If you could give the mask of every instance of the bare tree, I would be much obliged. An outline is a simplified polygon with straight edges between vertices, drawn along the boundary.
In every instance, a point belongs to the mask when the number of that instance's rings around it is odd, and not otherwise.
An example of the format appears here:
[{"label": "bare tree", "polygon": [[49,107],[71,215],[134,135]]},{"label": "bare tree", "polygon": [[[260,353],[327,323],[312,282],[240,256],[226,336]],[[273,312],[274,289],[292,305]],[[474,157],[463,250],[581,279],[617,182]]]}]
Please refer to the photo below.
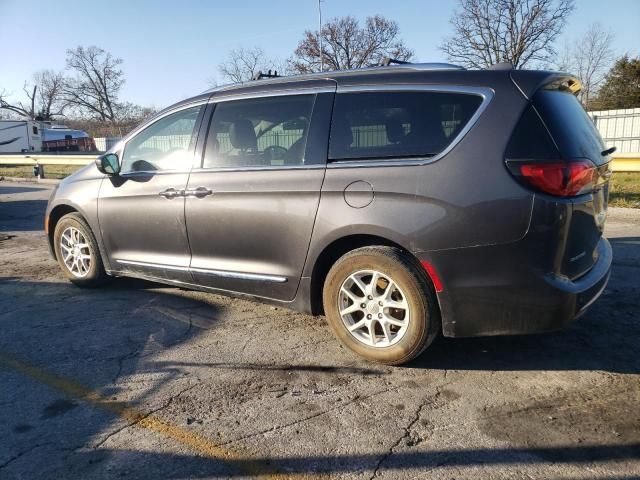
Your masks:
[{"label": "bare tree", "polygon": [[613,62],[614,58],[612,47],[614,36],[613,32],[604,28],[601,23],[594,23],[587,30],[582,37],[572,44],[572,46],[566,45],[557,63],[557,67],[561,70],[576,74],[582,80],[582,88],[579,94],[580,101],[586,106],[597,91]]},{"label": "bare tree", "polygon": [[413,51],[406,47],[399,37],[399,28],[396,22],[377,15],[367,18],[364,27],[360,26],[358,20],[350,16],[333,19],[324,25],[321,32],[322,38],[322,52],[320,52],[320,37],[317,31],[305,31],[304,37],[300,42],[289,62],[291,70],[300,73],[308,73],[320,71],[322,57],[325,70],[337,70],[359,68],[378,64],[385,56],[405,61],[411,59],[413,55]]},{"label": "bare tree", "polygon": [[561,72],[567,72],[569,73],[575,71],[575,64],[573,56],[573,49],[570,42],[565,41],[563,46],[558,53],[556,57],[556,61],[554,62],[553,67],[557,70]]},{"label": "bare tree", "polygon": [[116,121],[119,106],[118,97],[121,88],[124,83],[124,74],[119,67],[122,63],[122,59],[113,57],[110,53],[96,46],[84,47],[80,46],[74,49],[67,50],[67,68],[75,73],[74,77],[66,81],[63,90],[64,98],[68,103],[80,111],[103,121]]},{"label": "bare tree", "polygon": [[555,54],[554,43],[564,26],[568,16],[574,8],[573,0],[459,0],[459,9],[455,11],[450,21],[454,29],[454,35],[444,41],[440,48],[450,60],[471,68],[486,68],[499,62],[510,62],[517,68],[523,68],[530,63],[548,64]]},{"label": "bare tree", "polygon": [[37,86],[34,85],[32,89],[25,81],[23,90],[28,100],[27,102],[20,101],[16,103],[9,103],[8,99],[9,95],[3,90],[0,94],[0,108],[11,112],[25,118],[31,119],[35,119],[36,115],[35,108],[35,102]]},{"label": "bare tree", "polygon": [[157,113],[157,109],[150,107],[145,107],[127,102],[125,102],[120,105],[117,122],[105,122],[95,118],[67,118],[65,122],[69,127],[85,131],[92,137],[105,137],[124,136],[142,122]]},{"label": "bare tree", "polygon": [[269,70],[276,71],[284,73],[285,67],[279,60],[267,57],[263,49],[258,46],[250,48],[241,47],[230,51],[225,61],[218,66],[218,71],[225,81],[235,83],[244,82],[250,80],[260,71],[265,72]]},{"label": "bare tree", "polygon": [[67,105],[63,98],[62,93],[65,82],[65,78],[62,72],[57,72],[50,70],[42,70],[34,74],[34,83],[38,86],[37,93],[37,116],[45,120],[50,120],[56,117],[64,116],[64,111]]},{"label": "bare tree", "polygon": [[42,70],[34,74],[32,83],[25,82],[23,89],[24,94],[27,100],[14,103],[9,103],[7,94],[0,93],[0,109],[5,109],[24,117],[31,119],[35,119],[50,120],[54,117],[63,116],[66,104],[62,98],[62,87],[64,83],[64,77],[62,73],[49,70]]}]

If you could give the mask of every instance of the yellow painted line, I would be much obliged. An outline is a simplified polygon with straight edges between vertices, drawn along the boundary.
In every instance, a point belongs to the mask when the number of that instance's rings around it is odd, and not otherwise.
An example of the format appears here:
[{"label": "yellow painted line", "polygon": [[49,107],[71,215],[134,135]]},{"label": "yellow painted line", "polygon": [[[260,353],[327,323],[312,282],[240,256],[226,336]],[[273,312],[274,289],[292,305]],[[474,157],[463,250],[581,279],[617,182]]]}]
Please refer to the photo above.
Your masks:
[{"label": "yellow painted line", "polygon": [[113,413],[134,426],[152,431],[171,439],[199,454],[226,463],[248,475],[264,478],[292,478],[292,475],[280,474],[273,466],[244,457],[233,451],[218,446],[202,436],[166,422],[151,415],[146,415],[120,402],[114,402],[103,396],[98,392],[85,387],[70,380],[45,371],[25,362],[0,353],[0,366],[13,370],[66,394],[67,396],[77,398],[103,410]]}]

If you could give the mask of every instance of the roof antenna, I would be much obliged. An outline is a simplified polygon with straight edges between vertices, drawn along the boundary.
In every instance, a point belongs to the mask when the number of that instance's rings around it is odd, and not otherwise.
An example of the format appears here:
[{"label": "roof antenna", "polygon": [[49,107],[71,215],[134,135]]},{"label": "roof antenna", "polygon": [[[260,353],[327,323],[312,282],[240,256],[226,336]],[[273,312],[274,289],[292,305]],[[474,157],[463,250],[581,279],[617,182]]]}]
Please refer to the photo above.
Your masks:
[{"label": "roof antenna", "polygon": [[320,65],[320,72],[324,71],[323,51],[322,28],[322,20],[321,1],[323,0],[318,0],[318,13],[319,27],[318,31],[319,43]]}]

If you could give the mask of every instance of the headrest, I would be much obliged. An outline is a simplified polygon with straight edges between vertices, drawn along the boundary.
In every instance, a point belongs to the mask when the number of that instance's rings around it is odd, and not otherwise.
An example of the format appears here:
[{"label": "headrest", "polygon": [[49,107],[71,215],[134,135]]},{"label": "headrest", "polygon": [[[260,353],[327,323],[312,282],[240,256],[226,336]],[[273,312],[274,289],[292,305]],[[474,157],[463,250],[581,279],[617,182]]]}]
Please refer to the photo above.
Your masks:
[{"label": "headrest", "polygon": [[250,149],[257,149],[257,140],[254,128],[252,122],[248,119],[238,119],[233,122],[230,127],[229,134],[230,142],[234,148],[245,150]]},{"label": "headrest", "polygon": [[401,122],[396,120],[388,120],[385,125],[387,138],[390,143],[397,143],[401,141],[405,136],[404,129]]}]

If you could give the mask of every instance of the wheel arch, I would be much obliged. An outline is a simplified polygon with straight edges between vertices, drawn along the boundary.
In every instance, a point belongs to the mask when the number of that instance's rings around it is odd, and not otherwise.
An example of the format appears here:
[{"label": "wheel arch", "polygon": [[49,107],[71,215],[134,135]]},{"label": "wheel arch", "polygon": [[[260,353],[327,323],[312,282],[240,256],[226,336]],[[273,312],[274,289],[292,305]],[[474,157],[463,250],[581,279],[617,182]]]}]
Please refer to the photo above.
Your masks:
[{"label": "wheel arch", "polygon": [[62,217],[70,213],[77,213],[84,217],[78,209],[68,204],[58,204],[51,210],[46,219],[45,230],[47,234],[50,250],[55,259],[57,256],[54,246],[54,236],[56,225]]},{"label": "wheel arch", "polygon": [[328,273],[331,268],[338,259],[347,253],[358,248],[376,246],[385,246],[398,248],[415,259],[418,266],[419,264],[418,259],[408,249],[397,243],[387,238],[372,234],[350,234],[334,240],[325,247],[316,258],[311,272],[310,291],[310,307],[312,315],[320,315],[324,314],[324,310],[322,302],[322,294],[325,280]]},{"label": "wheel arch", "polygon": [[91,222],[86,214],[77,206],[70,202],[63,202],[52,207],[45,220],[46,231],[50,252],[55,260],[57,257],[54,241],[55,228],[60,219],[66,215],[72,213],[77,213],[84,220],[91,231],[96,241],[101,258],[105,269],[109,272],[110,268],[109,258],[106,254],[104,245],[102,239],[101,233]]}]

